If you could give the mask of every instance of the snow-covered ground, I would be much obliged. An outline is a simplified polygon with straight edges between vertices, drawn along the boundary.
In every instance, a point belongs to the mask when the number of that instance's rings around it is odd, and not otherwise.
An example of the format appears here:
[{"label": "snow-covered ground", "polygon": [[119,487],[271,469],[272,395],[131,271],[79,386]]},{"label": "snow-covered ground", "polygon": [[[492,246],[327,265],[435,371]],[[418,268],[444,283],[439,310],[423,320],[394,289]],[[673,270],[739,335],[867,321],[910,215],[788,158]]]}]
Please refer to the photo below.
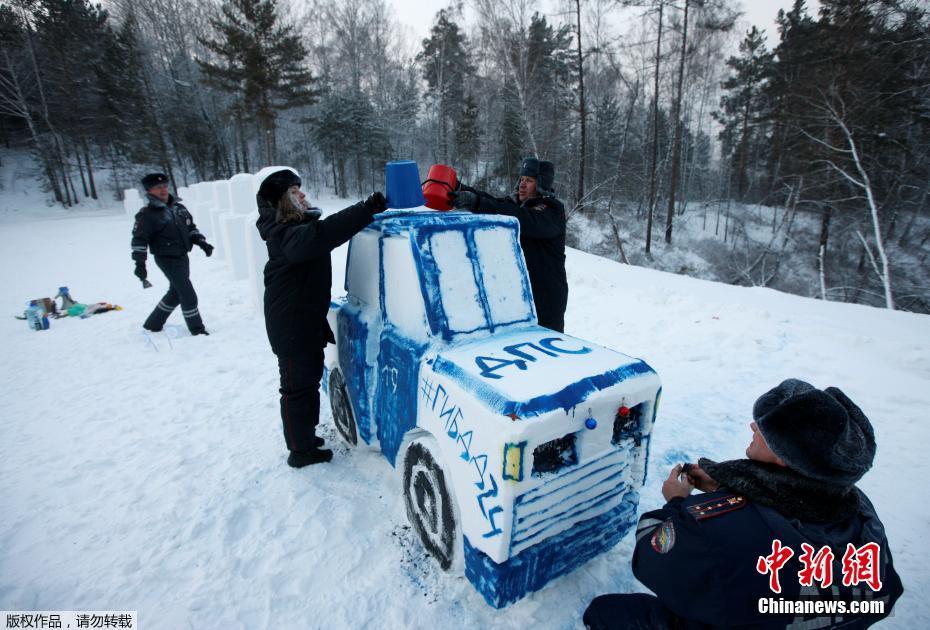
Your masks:
[{"label": "snow-covered ground", "polygon": [[[276,361],[268,348],[261,317],[252,308],[244,282],[233,282],[221,261],[192,252],[192,275],[210,337],[144,335],[140,324],[168,285],[152,262],[148,265],[155,289],[144,290],[133,276],[129,245],[131,221],[120,209],[66,212],[50,209],[14,212],[4,205],[0,225],[0,329],[4,359],[0,369],[0,609],[138,610],[143,628],[576,627],[589,600],[600,593],[642,590],[630,571],[632,535],[608,553],[505,610],[490,609],[464,578],[443,574],[425,555],[408,528],[397,475],[380,454],[364,449],[349,451],[335,439],[325,397],[322,433],[337,447],[334,462],[297,471],[288,467],[278,414]],[[786,377],[799,377],[820,386],[837,385],[862,406],[875,425],[879,448],[874,468],[861,483],[885,522],[906,592],[885,627],[930,628],[930,573],[921,541],[930,523],[927,495],[930,392],[930,316],[816,301],[763,289],[745,289],[619,264],[573,250],[568,257],[570,289],[568,332],[647,360],[660,374],[664,387],[641,510],[661,505],[660,484],[673,464],[703,456],[720,459],[740,457],[749,441],[750,407],[757,396]],[[36,333],[14,318],[28,299],[52,295],[64,284],[80,302],[111,301],[124,309],[81,320],[53,320],[50,330]],[[346,248],[334,252],[334,294],[339,295]],[[327,211],[345,205],[324,199]],[[168,322],[182,327],[179,311]]]}]

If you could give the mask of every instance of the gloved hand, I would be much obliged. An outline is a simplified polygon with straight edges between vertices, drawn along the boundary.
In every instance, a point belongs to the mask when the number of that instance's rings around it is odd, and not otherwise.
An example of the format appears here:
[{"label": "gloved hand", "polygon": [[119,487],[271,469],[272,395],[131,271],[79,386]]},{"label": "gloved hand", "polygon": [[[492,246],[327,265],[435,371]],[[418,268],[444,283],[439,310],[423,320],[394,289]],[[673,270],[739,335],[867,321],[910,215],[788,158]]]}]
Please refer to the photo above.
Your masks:
[{"label": "gloved hand", "polygon": [[145,282],[147,277],[147,271],[144,262],[138,261],[135,266],[134,275],[141,281]]},{"label": "gloved hand", "polygon": [[196,243],[204,252],[207,257],[211,256],[215,246],[210,245],[206,240],[201,240]]},{"label": "gloved hand", "polygon": [[478,197],[475,193],[465,190],[459,190],[461,191],[449,193],[450,203],[457,209],[472,211],[476,210],[478,205]]},{"label": "gloved hand", "polygon": [[371,194],[364,203],[365,207],[373,214],[380,213],[387,209],[387,201],[383,194],[379,191],[378,191]]}]

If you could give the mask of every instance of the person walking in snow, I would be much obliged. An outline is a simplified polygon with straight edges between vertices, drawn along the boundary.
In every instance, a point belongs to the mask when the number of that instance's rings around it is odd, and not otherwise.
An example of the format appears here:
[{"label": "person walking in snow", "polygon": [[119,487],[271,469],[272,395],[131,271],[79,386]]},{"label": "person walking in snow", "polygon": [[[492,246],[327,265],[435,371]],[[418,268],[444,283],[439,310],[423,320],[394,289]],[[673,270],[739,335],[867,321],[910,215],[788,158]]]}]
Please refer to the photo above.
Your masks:
[{"label": "person walking in snow", "polygon": [[[838,388],[817,389],[805,382],[790,378],[761,396],[753,405],[752,439],[744,459],[716,463],[703,457],[697,465],[675,466],[662,486],[666,506],[643,514],[637,528],[632,566],[634,575],[656,594],[613,594],[594,598],[582,618],[587,628],[694,628],[729,627],[778,628],[866,628],[888,615],[904,589],[894,567],[883,525],[867,496],[854,485],[872,465],[876,447],[873,429],[866,415]],[[884,600],[884,611],[879,614],[802,614],[780,607],[805,599],[821,603]],[[690,496],[693,486],[705,493]]]},{"label": "person walking in snow", "polygon": [[309,206],[304,193],[300,190],[301,180],[295,171],[283,169],[270,174],[262,181],[257,196],[259,216],[256,225],[267,246],[269,259],[264,270],[264,311],[267,335],[272,349],[278,360],[280,380],[280,411],[286,445],[289,451],[288,464],[296,468],[332,460],[332,450],[322,448],[325,441],[316,435],[320,406],[319,386],[323,371],[323,349],[327,343],[336,343],[326,317],[329,309],[332,271],[330,253],[368,225],[375,214],[386,210],[386,200],[382,193],[376,191],[367,199],[323,219],[320,210]]},{"label": "person walking in snow", "polygon": [[568,296],[568,287],[565,264],[566,216],[564,206],[553,194],[554,164],[531,157],[523,159],[517,191],[509,196],[497,197],[463,184],[454,192],[450,193],[450,201],[455,208],[480,213],[505,215],[517,218],[520,225],[520,240],[526,263],[539,325],[560,332],[564,332],[564,317]]},{"label": "person walking in snow", "polygon": [[162,173],[151,173],[144,176],[141,181],[148,203],[135,216],[131,244],[136,276],[142,281],[144,289],[148,287],[146,264],[148,249],[154,255],[156,264],[169,280],[169,289],[143,324],[144,329],[154,332],[161,331],[170,314],[180,304],[184,319],[192,335],[208,335],[199,312],[198,299],[190,278],[190,266],[188,254],[196,244],[209,258],[214,248],[197,228],[189,211],[168,191],[168,177]]}]

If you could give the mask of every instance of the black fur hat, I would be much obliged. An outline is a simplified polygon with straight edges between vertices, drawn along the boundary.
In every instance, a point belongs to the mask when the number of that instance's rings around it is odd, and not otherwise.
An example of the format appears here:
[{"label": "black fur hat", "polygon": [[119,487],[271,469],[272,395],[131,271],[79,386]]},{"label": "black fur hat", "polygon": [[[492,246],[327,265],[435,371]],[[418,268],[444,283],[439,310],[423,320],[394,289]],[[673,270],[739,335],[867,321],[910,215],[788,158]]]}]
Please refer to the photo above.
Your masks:
[{"label": "black fur hat", "polygon": [[267,176],[261,184],[258,193],[258,195],[268,201],[271,205],[276,206],[282,197],[292,185],[301,186],[301,179],[296,173],[288,169],[282,169]]},{"label": "black fur hat", "polygon": [[555,171],[553,163],[548,161],[541,161],[534,157],[528,157],[523,159],[520,172],[520,176],[533,177],[537,183],[537,187],[539,191],[548,193],[552,192],[554,180]]},{"label": "black fur hat", "polygon": [[146,174],[141,180],[141,184],[146,191],[158,185],[169,182],[169,178],[163,173],[158,172]]},{"label": "black fur hat", "polygon": [[540,173],[540,163],[538,159],[534,157],[525,157],[521,164],[520,176],[532,177],[538,181]]},{"label": "black fur hat", "polygon": [[790,468],[808,477],[839,486],[852,486],[870,469],[876,452],[874,431],[867,417],[840,389],[832,386],[823,391],[801,380],[788,379],[761,396],[754,404],[753,416],[770,449]]},{"label": "black fur hat", "polygon": [[539,177],[537,181],[537,185],[540,190],[547,193],[552,193],[553,189],[555,173],[555,168],[553,163],[549,161],[539,161]]}]

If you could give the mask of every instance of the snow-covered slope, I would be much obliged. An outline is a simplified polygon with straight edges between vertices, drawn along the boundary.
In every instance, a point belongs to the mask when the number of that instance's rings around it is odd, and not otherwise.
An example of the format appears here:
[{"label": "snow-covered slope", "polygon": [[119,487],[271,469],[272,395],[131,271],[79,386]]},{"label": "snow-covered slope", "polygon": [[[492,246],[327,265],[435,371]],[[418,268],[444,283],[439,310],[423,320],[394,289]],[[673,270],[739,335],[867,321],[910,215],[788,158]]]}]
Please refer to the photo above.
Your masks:
[{"label": "snow-covered slope", "polygon": [[[23,211],[0,217],[0,329],[4,359],[0,369],[0,609],[138,610],[144,628],[381,627],[577,627],[589,599],[604,592],[643,590],[630,574],[631,535],[612,551],[503,611],[491,610],[463,578],[442,574],[426,556],[408,528],[397,476],[381,454],[338,446],[334,463],[296,471],[287,467],[278,411],[276,362],[268,347],[261,318],[252,310],[244,282],[234,282],[220,262],[192,252],[192,275],[210,337],[143,336],[140,324],[168,285],[153,263],[148,266],[155,289],[143,291],[132,273],[129,245],[131,219],[114,207],[112,214],[50,213],[29,220]],[[568,332],[647,360],[661,375],[664,387],[641,510],[661,504],[660,484],[673,464],[703,456],[723,459],[740,457],[749,441],[750,406],[757,396],[789,375],[842,388],[872,417],[879,445],[875,467],[861,482],[885,522],[906,591],[887,627],[930,627],[930,602],[920,594],[930,587],[921,539],[930,521],[927,494],[930,392],[930,317],[806,299],[769,290],[739,288],[618,264],[573,250],[569,252]],[[30,298],[51,296],[64,284],[78,301],[112,301],[125,308],[88,319],[52,321],[51,330],[35,333],[13,318]],[[340,292],[345,247],[334,253],[334,295]],[[324,435],[336,444],[325,398]],[[323,200],[330,211],[342,204]],[[182,325],[179,312],[168,323]]]}]

